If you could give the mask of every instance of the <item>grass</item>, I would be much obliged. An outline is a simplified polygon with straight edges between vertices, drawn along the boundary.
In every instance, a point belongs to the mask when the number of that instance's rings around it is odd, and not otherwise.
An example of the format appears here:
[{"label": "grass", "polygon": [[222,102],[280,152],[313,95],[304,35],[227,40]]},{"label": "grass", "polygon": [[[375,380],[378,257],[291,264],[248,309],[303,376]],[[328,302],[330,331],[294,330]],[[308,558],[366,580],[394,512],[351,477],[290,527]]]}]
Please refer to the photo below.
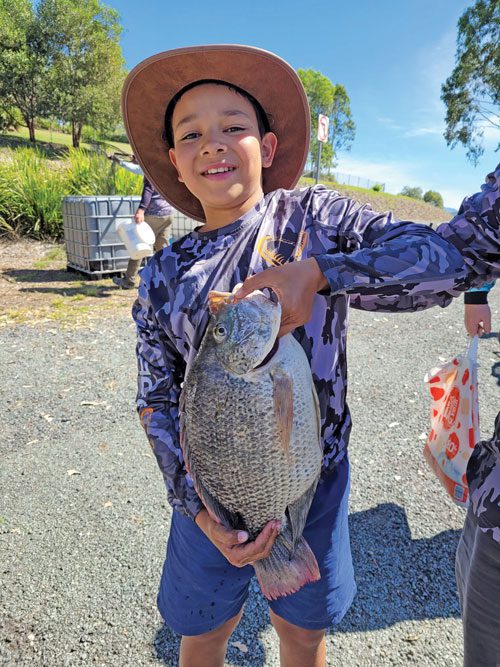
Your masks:
[{"label": "grass", "polygon": [[[52,130],[37,129],[35,133],[36,141],[53,147],[68,147],[72,146],[72,138],[70,134],[63,133],[58,131]],[[21,144],[33,146],[29,139],[29,129],[21,125],[17,130],[0,133],[0,137],[3,137],[7,144],[9,139],[13,139],[16,146]],[[115,150],[125,153],[132,153],[129,143],[115,142],[107,142],[102,142],[105,149],[111,152]],[[80,146],[84,148],[90,149],[91,145],[82,141]]]},{"label": "grass", "polygon": [[50,249],[41,259],[36,261],[33,265],[33,268],[42,270],[50,267],[54,263],[61,263],[65,264],[67,260],[65,249],[63,246],[57,246],[57,247]]}]

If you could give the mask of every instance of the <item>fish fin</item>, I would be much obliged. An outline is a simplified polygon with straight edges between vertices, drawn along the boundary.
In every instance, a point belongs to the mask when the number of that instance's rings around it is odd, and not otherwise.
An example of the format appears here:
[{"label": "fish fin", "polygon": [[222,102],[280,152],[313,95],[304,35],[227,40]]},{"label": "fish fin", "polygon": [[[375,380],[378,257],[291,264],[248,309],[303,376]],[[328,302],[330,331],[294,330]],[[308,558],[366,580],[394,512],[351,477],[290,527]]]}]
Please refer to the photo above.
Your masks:
[{"label": "fish fin", "polygon": [[320,573],[316,558],[310,547],[302,536],[300,537],[292,553],[291,549],[290,534],[279,533],[269,555],[253,564],[262,592],[267,599],[271,600],[297,592],[302,586],[320,580]]},{"label": "fish fin", "polygon": [[319,399],[315,388],[314,383],[311,378],[311,391],[312,391],[315,408],[316,415],[317,435],[317,439],[318,447],[320,451],[322,458],[323,456],[323,447],[321,441],[321,415]]},{"label": "fish fin", "polygon": [[208,300],[209,312],[213,315],[217,315],[224,305],[231,303],[233,295],[229,292],[210,291],[208,294]]},{"label": "fish fin", "polygon": [[316,489],[318,479],[306,491],[304,494],[286,508],[286,515],[289,521],[291,534],[292,549],[295,551],[303,532],[307,517]]},{"label": "fish fin", "polygon": [[201,500],[209,513],[211,518],[229,528],[242,528],[242,521],[240,515],[232,513],[216,500],[201,481],[197,472],[196,465],[192,458],[191,452],[185,426],[186,417],[185,404],[185,396],[183,391],[181,391],[179,402],[179,420],[180,442],[185,467],[193,482],[196,491]]},{"label": "fish fin", "polygon": [[290,441],[293,425],[293,378],[285,371],[279,367],[272,372],[273,386],[273,395],[274,411],[279,431],[282,447],[287,457],[290,462]]}]

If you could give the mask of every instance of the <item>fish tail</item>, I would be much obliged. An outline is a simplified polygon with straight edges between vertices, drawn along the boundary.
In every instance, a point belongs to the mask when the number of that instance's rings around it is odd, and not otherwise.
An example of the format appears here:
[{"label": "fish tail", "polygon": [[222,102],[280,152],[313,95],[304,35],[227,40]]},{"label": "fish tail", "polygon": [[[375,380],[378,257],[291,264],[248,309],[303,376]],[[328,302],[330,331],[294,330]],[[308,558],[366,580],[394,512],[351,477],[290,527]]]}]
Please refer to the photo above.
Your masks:
[{"label": "fish tail", "polygon": [[315,557],[311,549],[303,537],[300,537],[292,554],[291,544],[281,532],[276,539],[268,557],[258,561],[253,564],[263,595],[271,600],[297,592],[303,585],[320,580],[319,568]]}]

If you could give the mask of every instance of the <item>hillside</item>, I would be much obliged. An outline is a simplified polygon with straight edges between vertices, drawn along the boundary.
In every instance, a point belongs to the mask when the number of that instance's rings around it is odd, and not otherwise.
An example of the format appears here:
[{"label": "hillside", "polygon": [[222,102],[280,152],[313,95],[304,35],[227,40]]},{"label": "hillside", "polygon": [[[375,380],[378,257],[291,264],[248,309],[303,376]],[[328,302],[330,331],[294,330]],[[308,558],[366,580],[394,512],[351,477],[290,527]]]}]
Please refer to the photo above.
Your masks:
[{"label": "hillside", "polygon": [[[425,202],[399,195],[395,195],[383,192],[378,192],[368,189],[325,182],[326,186],[339,192],[363,204],[369,204],[376,211],[392,211],[397,219],[431,223],[435,226],[438,223],[447,221],[452,217],[450,213],[444,209],[438,208]],[[314,183],[312,179],[305,178],[300,181],[305,184],[309,184]]]}]

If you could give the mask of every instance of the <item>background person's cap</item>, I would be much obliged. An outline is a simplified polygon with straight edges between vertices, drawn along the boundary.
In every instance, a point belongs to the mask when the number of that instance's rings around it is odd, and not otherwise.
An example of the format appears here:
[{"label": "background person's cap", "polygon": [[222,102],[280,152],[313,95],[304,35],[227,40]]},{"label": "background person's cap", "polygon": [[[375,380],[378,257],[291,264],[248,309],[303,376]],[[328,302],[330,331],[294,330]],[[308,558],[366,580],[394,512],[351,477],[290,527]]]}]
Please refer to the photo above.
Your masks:
[{"label": "background person's cap", "polygon": [[291,66],[273,53],[249,46],[235,45],[210,45],[182,48],[159,53],[141,62],[130,72],[125,81],[122,94],[122,111],[126,130],[133,152],[147,177],[158,192],[178,210],[197,220],[204,220],[204,213],[200,203],[178,179],[178,175],[168,156],[168,146],[164,137],[165,110],[174,95],[189,84],[199,80],[210,79],[225,81],[245,90],[260,103],[269,120],[270,129],[278,138],[277,150],[271,167],[263,169],[263,191],[267,193],[279,188],[292,189],[301,176],[309,149],[310,121],[308,101],[300,79]]}]

